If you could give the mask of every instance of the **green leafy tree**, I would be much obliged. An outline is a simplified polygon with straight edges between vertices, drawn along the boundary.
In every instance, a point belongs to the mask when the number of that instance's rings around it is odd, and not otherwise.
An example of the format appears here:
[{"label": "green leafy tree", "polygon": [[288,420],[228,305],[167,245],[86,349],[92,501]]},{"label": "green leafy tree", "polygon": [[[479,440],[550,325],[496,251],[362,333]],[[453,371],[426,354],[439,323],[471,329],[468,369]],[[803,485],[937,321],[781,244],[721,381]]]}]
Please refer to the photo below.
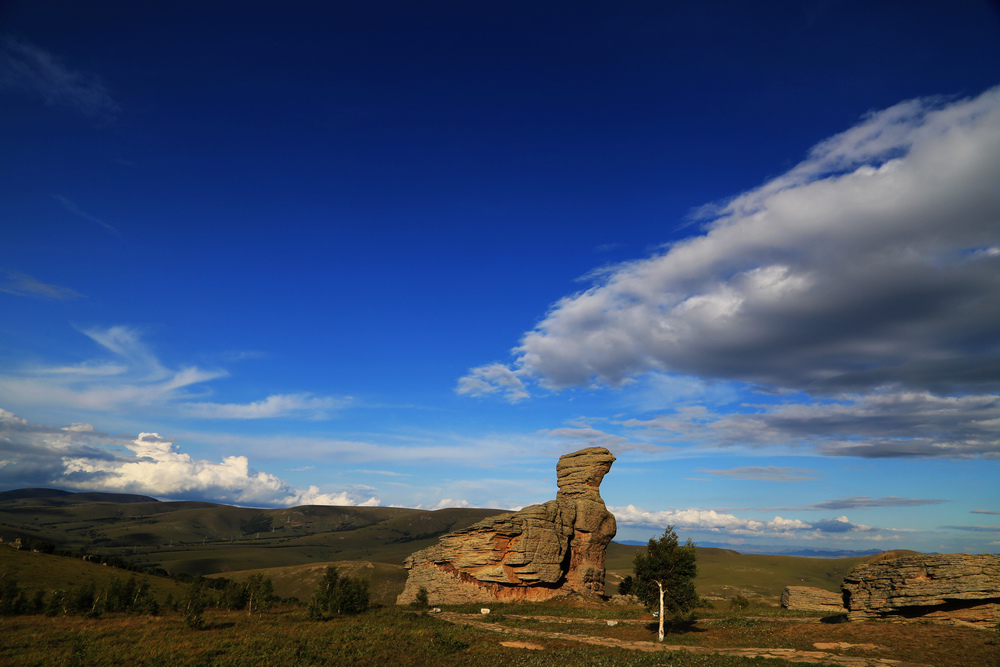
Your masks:
[{"label": "green leafy tree", "polygon": [[191,583],[182,607],[185,614],[185,622],[189,628],[197,630],[205,629],[206,624],[203,613],[207,606],[207,602],[204,592],[204,582],[200,577]]},{"label": "green leafy tree", "polygon": [[650,609],[659,608],[659,627],[658,638],[662,643],[664,636],[664,615],[667,610],[675,617],[690,613],[698,603],[694,582],[697,573],[695,544],[689,539],[682,547],[672,526],[668,526],[661,538],[649,540],[646,553],[638,552],[633,561],[635,580],[632,592]]},{"label": "green leafy tree", "polygon": [[324,620],[328,615],[343,614],[357,614],[368,610],[370,598],[367,580],[345,576],[341,576],[333,566],[328,566],[310,602],[308,613],[311,620]]},{"label": "green leafy tree", "polygon": [[255,574],[248,578],[244,584],[246,592],[246,603],[245,608],[249,614],[257,613],[261,613],[270,609],[273,601],[273,584],[271,579],[260,574]]}]

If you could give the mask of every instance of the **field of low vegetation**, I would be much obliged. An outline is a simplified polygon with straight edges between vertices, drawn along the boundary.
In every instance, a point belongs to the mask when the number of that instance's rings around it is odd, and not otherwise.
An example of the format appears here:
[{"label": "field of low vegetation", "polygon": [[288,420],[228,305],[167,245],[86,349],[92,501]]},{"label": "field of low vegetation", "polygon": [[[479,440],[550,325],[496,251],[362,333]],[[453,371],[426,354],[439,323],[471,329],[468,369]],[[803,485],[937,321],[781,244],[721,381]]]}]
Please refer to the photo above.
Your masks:
[{"label": "field of low vegetation", "polygon": [[[676,667],[782,667],[799,664],[830,664],[848,667],[899,667],[903,664],[943,667],[1000,667],[1000,632],[924,623],[846,622],[845,616],[791,612],[777,608],[777,599],[785,585],[807,585],[836,591],[845,571],[867,559],[822,559],[745,555],[722,549],[697,549],[697,595],[702,600],[691,619],[667,622],[664,643],[657,642],[657,623],[645,607],[565,598],[537,604],[488,605],[490,614],[480,614],[483,605],[445,606],[437,610],[394,605],[405,580],[402,558],[439,534],[473,522],[491,510],[428,511],[352,508],[295,508],[291,510],[223,509],[218,517],[207,503],[179,504],[72,499],[0,500],[0,584],[0,664],[33,665],[485,665],[668,665]],[[608,552],[608,595],[617,592],[617,582],[629,574],[637,547],[612,543]],[[200,544],[170,537],[206,528],[241,530],[242,538]],[[137,540],[123,526],[155,520],[156,546],[127,549],[119,544]],[[284,518],[291,531],[290,511],[300,517],[299,537],[275,537],[274,521]],[[9,548],[12,535],[36,551]]]}]

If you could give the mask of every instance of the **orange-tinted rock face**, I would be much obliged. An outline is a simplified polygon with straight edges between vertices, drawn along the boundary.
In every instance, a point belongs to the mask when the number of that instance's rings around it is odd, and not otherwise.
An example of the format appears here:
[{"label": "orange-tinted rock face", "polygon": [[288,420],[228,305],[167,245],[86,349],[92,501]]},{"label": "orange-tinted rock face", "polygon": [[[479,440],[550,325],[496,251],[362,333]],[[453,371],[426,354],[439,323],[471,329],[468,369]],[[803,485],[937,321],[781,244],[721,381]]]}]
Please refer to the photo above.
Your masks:
[{"label": "orange-tinted rock face", "polygon": [[420,587],[427,588],[429,603],[436,604],[499,601],[537,601],[571,593],[602,596],[604,587],[605,549],[616,533],[615,518],[607,510],[599,492],[599,485],[615,459],[606,448],[588,448],[562,457],[557,465],[559,491],[555,500],[525,508],[518,512],[488,518],[468,528],[444,535],[438,544],[413,554],[404,563],[410,574],[403,592],[397,599],[398,605],[413,602]]}]

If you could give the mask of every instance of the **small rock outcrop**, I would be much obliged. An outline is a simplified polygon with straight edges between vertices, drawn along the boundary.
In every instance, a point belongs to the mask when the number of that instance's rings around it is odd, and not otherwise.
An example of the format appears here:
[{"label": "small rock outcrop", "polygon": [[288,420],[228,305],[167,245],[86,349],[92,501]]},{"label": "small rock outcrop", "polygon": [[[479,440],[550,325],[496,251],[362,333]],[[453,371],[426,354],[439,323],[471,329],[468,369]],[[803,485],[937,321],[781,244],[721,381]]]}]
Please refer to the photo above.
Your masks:
[{"label": "small rock outcrop", "polygon": [[561,457],[556,467],[558,491],[556,500],[527,507],[517,512],[490,517],[467,528],[444,535],[436,545],[412,554],[403,564],[409,573],[404,590],[397,599],[397,605],[415,601],[419,588],[426,588],[430,604],[501,601],[538,601],[572,593],[591,596],[604,594],[605,550],[616,533],[616,524],[599,493],[599,485],[615,459],[607,449],[593,446]]},{"label": "small rock outcrop", "polygon": [[945,554],[911,556],[870,562],[856,567],[847,574],[842,584],[844,605],[851,620],[878,619],[914,619],[972,624],[987,627],[995,626],[1000,620],[1000,555]]},{"label": "small rock outcrop", "polygon": [[799,586],[788,586],[782,592],[780,606],[785,609],[807,611],[827,611],[832,613],[843,612],[844,608],[841,594],[813,587]]}]

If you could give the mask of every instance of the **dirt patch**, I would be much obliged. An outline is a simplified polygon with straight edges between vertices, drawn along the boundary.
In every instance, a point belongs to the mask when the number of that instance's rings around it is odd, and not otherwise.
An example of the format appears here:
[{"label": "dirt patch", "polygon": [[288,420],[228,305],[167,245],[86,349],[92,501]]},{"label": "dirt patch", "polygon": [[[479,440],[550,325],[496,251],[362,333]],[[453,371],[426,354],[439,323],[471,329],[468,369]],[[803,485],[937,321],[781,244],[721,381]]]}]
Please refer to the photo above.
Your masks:
[{"label": "dirt patch", "polygon": [[502,641],[499,645],[510,648],[517,648],[533,650],[544,650],[544,645],[521,641]]},{"label": "dirt patch", "polygon": [[517,635],[536,640],[565,641],[621,648],[646,652],[679,651],[704,655],[724,655],[781,659],[800,663],[833,665],[841,667],[982,667],[988,664],[998,664],[1000,646],[992,644],[993,633],[958,627],[878,622],[823,624],[812,618],[789,621],[738,619],[720,619],[715,622],[699,623],[685,632],[671,633],[662,645],[655,640],[655,634],[641,624],[648,621],[624,620],[615,627],[608,627],[607,619],[560,618],[525,615],[506,615],[506,622],[484,622],[479,615],[443,612],[439,617],[447,621],[507,635]]}]

